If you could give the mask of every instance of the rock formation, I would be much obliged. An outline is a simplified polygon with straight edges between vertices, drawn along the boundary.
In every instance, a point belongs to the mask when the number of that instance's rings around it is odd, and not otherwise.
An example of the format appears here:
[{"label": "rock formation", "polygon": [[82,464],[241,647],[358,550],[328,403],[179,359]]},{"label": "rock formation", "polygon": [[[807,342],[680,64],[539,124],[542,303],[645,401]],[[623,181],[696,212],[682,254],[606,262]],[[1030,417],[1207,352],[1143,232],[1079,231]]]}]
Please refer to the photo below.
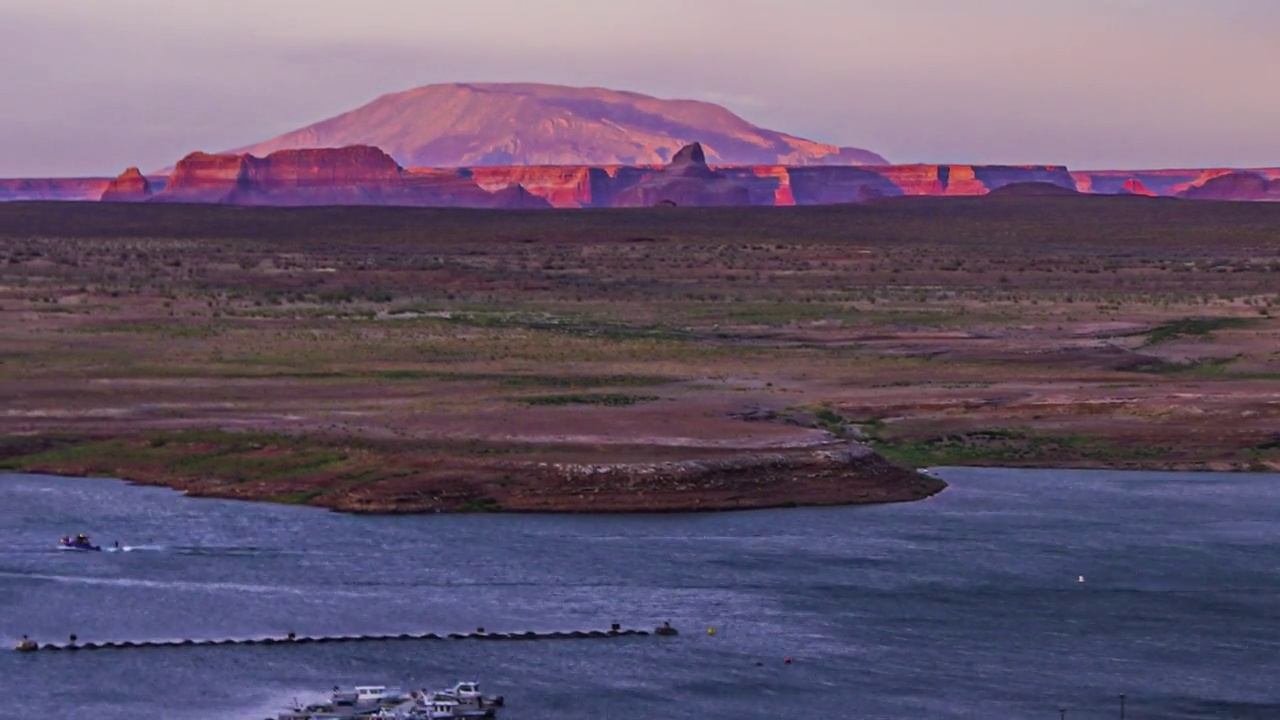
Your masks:
[{"label": "rock formation", "polygon": [[884,168],[858,168],[809,167],[788,169],[790,191],[795,205],[814,205],[852,203],[885,197],[895,197],[907,194],[902,187],[885,174]]},{"label": "rock formation", "polygon": [[144,177],[137,167],[130,167],[109,183],[101,196],[102,202],[142,202],[152,197],[152,190],[148,179]]},{"label": "rock formation", "polygon": [[647,207],[665,205],[699,207],[750,206],[751,198],[746,186],[708,167],[703,146],[695,142],[680,149],[667,166],[617,193],[612,202],[612,207]]},{"label": "rock formation", "polygon": [[310,206],[319,205],[384,205],[497,208],[551,207],[549,203],[518,187],[491,194],[460,172],[418,173],[405,172],[388,154],[367,145],[342,148],[279,151],[263,158],[245,154],[224,154],[192,153],[178,162],[165,189],[150,199],[154,202],[182,202],[244,205]]},{"label": "rock formation", "polygon": [[42,179],[0,179],[0,201],[90,201],[99,200],[110,182],[110,178],[44,178]]},{"label": "rock formation", "polygon": [[1213,200],[1280,201],[1280,180],[1271,180],[1259,173],[1242,171],[1219,175],[1189,188],[1181,194],[1183,198],[1198,200]]},{"label": "rock formation", "polygon": [[756,126],[718,105],[690,100],[664,100],[636,93],[538,84],[460,83],[431,85],[380,97],[365,106],[236,152],[260,156],[286,149],[364,145],[380,146],[405,167],[459,167],[505,165],[659,165],[672,159],[679,148],[700,140],[712,162],[722,164],[780,164],[796,166],[820,164],[885,164],[885,158],[865,150],[819,143]]},{"label": "rock formation", "polygon": [[582,166],[483,166],[463,170],[483,189],[493,192],[512,185],[519,185],[527,191],[548,201],[552,206],[562,208],[589,207],[607,203],[612,178],[606,168]]},{"label": "rock formation", "polygon": [[1137,183],[1156,196],[1177,196],[1191,187],[1200,184],[1213,177],[1231,172],[1227,169],[1166,169],[1162,170],[1118,170],[1078,171],[1070,173],[1077,190],[1083,193],[1111,195],[1118,194],[1132,194],[1133,183]]},{"label": "rock formation", "polygon": [[401,189],[401,169],[391,158],[376,148],[357,146],[330,150],[315,149],[279,152],[263,158],[247,155],[217,155],[200,152],[190,154],[177,164],[164,191],[156,195],[155,200],[169,202],[208,202],[232,204],[313,205],[370,204],[392,204]]},{"label": "rock formation", "polygon": [[83,200],[211,203],[241,205],[388,205],[506,209],[680,206],[781,206],[855,203],[904,196],[977,196],[1014,186],[1010,193],[1060,194],[1053,191],[1231,200],[1280,200],[1280,167],[1236,172],[1227,169],[1072,172],[1061,166],[913,165],[726,165],[713,163],[706,147],[696,141],[677,150],[666,164],[614,165],[532,165],[443,168],[402,168],[390,155],[373,146],[287,150],[266,155],[193,153],[179,161],[169,177],[145,177],[134,167],[115,178],[0,180],[0,200]]},{"label": "rock formation", "polygon": [[1153,197],[1157,194],[1147,188],[1141,180],[1137,178],[1131,178],[1123,183],[1120,194],[1135,195]]},{"label": "rock formation", "polygon": [[825,167],[821,168],[789,168],[791,194],[796,205],[804,205],[861,202],[871,199],[904,196],[963,195],[981,195],[1014,183],[1043,182],[1070,189],[1074,189],[1074,183],[1065,167],[1055,166],[904,165],[854,168]]}]

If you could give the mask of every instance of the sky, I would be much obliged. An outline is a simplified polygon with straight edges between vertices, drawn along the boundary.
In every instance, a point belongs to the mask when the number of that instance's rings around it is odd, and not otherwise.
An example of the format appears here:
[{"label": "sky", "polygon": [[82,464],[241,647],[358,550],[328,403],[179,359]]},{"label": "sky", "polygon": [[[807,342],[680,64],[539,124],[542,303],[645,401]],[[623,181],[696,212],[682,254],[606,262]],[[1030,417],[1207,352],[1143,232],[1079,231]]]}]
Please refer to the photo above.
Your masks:
[{"label": "sky", "polygon": [[529,81],[600,87],[716,102],[761,126],[816,140],[875,150],[894,162],[1063,164],[1079,169],[1280,165],[1280,0],[601,0],[0,0],[0,177],[114,175],[129,165],[160,169],[193,150],[217,151],[248,145],[362,105],[382,94],[436,82]]}]

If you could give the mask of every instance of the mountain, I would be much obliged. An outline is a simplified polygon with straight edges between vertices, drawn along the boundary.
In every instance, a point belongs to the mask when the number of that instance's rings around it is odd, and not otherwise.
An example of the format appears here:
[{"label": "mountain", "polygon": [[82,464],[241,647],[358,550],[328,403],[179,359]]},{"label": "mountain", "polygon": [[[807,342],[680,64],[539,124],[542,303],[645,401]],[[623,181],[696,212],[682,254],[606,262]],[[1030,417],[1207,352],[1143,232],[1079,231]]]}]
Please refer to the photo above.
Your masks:
[{"label": "mountain", "polygon": [[670,162],[681,147],[700,141],[710,164],[739,165],[887,165],[885,158],[866,150],[819,143],[755,126],[719,105],[691,100],[666,100],[630,92],[540,84],[460,83],[430,85],[381,97],[357,109],[258,144],[232,151],[262,157],[278,150],[363,145],[382,148],[404,167],[446,167],[511,165],[658,165]]}]

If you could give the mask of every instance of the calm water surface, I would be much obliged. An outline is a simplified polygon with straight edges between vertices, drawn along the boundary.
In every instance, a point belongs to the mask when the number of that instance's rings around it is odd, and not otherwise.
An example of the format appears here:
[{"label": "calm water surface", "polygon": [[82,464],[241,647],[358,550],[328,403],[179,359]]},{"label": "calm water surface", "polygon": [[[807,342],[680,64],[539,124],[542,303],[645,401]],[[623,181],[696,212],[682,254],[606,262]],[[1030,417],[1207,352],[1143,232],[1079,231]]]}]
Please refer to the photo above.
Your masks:
[{"label": "calm water surface", "polygon": [[[0,651],[0,692],[7,700],[3,717],[222,720],[272,717],[295,697],[310,700],[332,684],[389,683],[411,688],[475,679],[508,698],[510,720],[728,718],[1059,718],[1117,718],[1119,693],[1128,694],[1128,718],[1280,718],[1280,476],[953,469],[940,471],[953,487],[934,499],[906,505],[679,516],[485,516],[351,517],[307,509],[198,499],[107,480],[0,475],[0,641],[10,645],[22,635],[57,641],[74,631],[84,641],[302,634],[603,629],[612,621],[647,628],[668,619],[685,632],[676,638],[519,642],[447,642],[159,649],[25,655]],[[54,551],[56,537],[83,531],[105,544],[118,540],[131,552],[83,554]]]}]

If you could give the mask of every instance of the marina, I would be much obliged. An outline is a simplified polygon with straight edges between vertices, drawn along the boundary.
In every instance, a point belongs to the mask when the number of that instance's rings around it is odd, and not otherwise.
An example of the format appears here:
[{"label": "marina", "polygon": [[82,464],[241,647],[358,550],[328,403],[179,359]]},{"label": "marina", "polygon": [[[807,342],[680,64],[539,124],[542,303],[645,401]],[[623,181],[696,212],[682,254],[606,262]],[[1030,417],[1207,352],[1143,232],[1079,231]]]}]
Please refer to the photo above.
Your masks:
[{"label": "marina", "polygon": [[298,704],[290,710],[279,714],[275,720],[340,720],[348,718],[364,718],[380,720],[439,720],[495,718],[499,708],[505,707],[505,698],[501,696],[485,697],[476,681],[464,681],[442,690],[405,691],[381,685],[367,686],[356,686],[349,690],[334,686],[329,702],[304,705]]}]

